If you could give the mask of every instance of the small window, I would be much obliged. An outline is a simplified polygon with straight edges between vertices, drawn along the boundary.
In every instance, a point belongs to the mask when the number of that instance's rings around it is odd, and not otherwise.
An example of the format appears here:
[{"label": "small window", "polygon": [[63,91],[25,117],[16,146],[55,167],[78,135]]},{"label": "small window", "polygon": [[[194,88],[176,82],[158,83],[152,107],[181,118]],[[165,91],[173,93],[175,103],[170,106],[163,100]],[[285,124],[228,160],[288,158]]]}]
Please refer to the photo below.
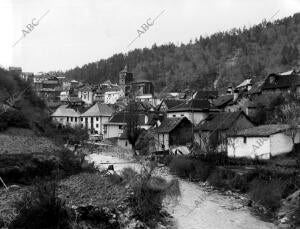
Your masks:
[{"label": "small window", "polygon": [[96,128],[100,127],[99,126],[99,124],[96,124]]},{"label": "small window", "polygon": [[122,125],[119,125],[119,129],[122,129]]},{"label": "small window", "polygon": [[99,121],[99,117],[96,117],[96,121]]},{"label": "small window", "polygon": [[181,114],[181,117],[184,117],[184,114]]},{"label": "small window", "polygon": [[128,146],[128,142],[126,140],[125,144],[126,148]]},{"label": "small window", "polygon": [[81,118],[82,123],[83,122],[83,118]]},{"label": "small window", "polygon": [[67,122],[69,122],[69,117],[67,117]]},{"label": "small window", "polygon": [[173,117],[176,117],[176,115],[173,115]]},{"label": "small window", "polygon": [[71,117],[71,122],[73,122],[73,117]]},{"label": "small window", "polygon": [[73,118],[75,119],[75,122],[77,122],[77,117]]},{"label": "small window", "polygon": [[247,143],[247,138],[245,136],[243,139],[244,144],[245,143]]}]

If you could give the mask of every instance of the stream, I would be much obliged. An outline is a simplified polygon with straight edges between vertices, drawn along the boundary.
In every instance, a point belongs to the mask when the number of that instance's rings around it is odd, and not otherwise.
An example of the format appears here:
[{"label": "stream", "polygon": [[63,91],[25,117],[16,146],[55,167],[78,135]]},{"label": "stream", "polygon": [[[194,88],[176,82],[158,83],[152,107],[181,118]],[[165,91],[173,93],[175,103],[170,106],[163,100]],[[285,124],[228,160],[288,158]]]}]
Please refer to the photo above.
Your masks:
[{"label": "stream", "polygon": [[[181,192],[181,196],[176,202],[165,200],[165,209],[175,218],[178,229],[259,229],[277,228],[274,224],[260,220],[251,214],[249,208],[240,203],[241,201],[229,195],[224,195],[215,191],[208,191],[198,184],[179,179],[179,183]],[[137,171],[141,168],[140,164],[129,162],[128,160],[109,155],[96,154],[92,154],[87,157],[88,161],[93,161],[97,167],[107,168],[110,163],[113,164],[116,172],[120,172],[124,167],[131,167]],[[161,176],[168,180],[174,177],[171,175],[162,173]],[[107,164],[101,164],[103,163],[109,163]]]}]

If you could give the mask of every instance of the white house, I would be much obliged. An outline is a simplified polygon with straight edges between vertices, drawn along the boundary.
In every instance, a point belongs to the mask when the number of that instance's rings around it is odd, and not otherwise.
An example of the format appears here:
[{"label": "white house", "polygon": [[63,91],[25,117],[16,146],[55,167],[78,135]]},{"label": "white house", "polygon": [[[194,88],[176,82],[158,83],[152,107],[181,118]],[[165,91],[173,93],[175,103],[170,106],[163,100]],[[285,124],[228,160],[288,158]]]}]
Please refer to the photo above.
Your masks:
[{"label": "white house", "polygon": [[207,118],[209,114],[209,112],[214,112],[219,110],[215,109],[212,109],[209,101],[207,100],[192,100],[185,103],[180,104],[172,108],[167,111],[167,117],[169,118],[173,118],[177,117],[177,118],[181,117],[185,117],[187,118],[195,125],[199,124],[199,123]]},{"label": "white house", "polygon": [[85,104],[92,105],[93,103],[94,96],[93,93],[94,95],[92,88],[89,86],[85,86],[79,89],[78,90],[78,97],[83,101],[84,101]]},{"label": "white house", "polygon": [[107,89],[104,94],[104,102],[107,104],[115,104],[119,98],[124,97],[124,93],[122,89],[120,88],[110,88],[112,89]]},{"label": "white house", "polygon": [[81,123],[83,127],[88,129],[90,133],[95,134],[93,133],[100,134],[104,134],[104,124],[108,122],[114,111],[115,110],[106,104],[97,103],[89,109],[80,116],[81,118]]},{"label": "white house", "polygon": [[[264,125],[250,128],[239,131],[238,133],[228,137],[227,139],[228,143],[227,148],[227,152],[229,157],[246,157],[251,158],[270,159],[270,157],[291,152],[294,146],[292,138],[290,134],[291,130],[289,125],[280,124],[274,125]],[[295,137],[294,142],[299,144],[299,130]]]},{"label": "white house", "polygon": [[[122,133],[123,134],[130,114],[126,111],[122,111],[122,112],[117,113],[111,117],[110,121],[104,124],[104,138],[113,138],[120,137]],[[141,128],[146,130],[150,128],[152,125],[153,118],[151,115],[151,117],[144,113],[137,113],[139,114],[135,114],[137,119],[137,125]],[[148,118],[150,117],[151,119]]]},{"label": "white house", "polygon": [[80,124],[80,113],[71,108],[68,108],[67,105],[61,105],[61,106],[57,108],[55,112],[51,115],[53,121],[63,126],[68,126],[68,125],[72,127],[79,126]]}]

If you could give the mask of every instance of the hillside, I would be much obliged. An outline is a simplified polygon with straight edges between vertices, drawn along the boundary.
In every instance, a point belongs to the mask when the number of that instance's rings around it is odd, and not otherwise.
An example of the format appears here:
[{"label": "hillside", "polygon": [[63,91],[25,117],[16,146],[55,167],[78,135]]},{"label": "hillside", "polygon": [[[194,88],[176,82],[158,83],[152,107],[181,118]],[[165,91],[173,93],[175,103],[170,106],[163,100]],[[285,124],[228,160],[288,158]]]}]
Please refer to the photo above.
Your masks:
[{"label": "hillside", "polygon": [[300,24],[300,13],[275,21],[271,23],[265,21],[251,28],[233,29],[229,31],[216,33],[208,37],[201,36],[188,44],[184,44],[177,46],[171,43],[160,46],[154,44],[152,48],[136,49],[126,54],[116,54],[106,60],[102,60],[69,70],[64,73],[59,72],[68,77],[92,83],[98,83],[109,79],[115,83],[118,79],[118,73],[127,63],[136,78],[150,80],[154,82],[157,93],[163,89],[168,90],[178,90],[188,88],[212,88],[214,81],[218,78],[217,88],[221,88],[229,82],[237,83],[250,76],[254,76],[260,79],[268,73],[276,71],[284,71],[290,68],[299,66]]}]

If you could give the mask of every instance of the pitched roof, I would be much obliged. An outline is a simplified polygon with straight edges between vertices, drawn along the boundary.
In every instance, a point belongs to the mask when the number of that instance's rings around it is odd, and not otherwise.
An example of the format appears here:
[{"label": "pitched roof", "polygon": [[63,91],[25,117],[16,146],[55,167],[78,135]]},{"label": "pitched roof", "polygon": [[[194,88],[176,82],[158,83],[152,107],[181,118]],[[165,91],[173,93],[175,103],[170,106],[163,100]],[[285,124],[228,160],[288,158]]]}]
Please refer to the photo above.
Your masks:
[{"label": "pitched roof", "polygon": [[214,100],[213,99],[213,103],[216,107],[220,107],[224,106],[230,102],[233,101],[234,95],[232,94],[227,95],[221,96]]},{"label": "pitched roof", "polygon": [[[115,114],[114,114],[107,124],[126,124],[128,119],[129,119],[131,114],[130,114],[127,112],[121,111],[123,112],[119,112]],[[137,118],[137,124],[140,125],[145,125],[145,114],[139,113],[141,114],[135,114]]]},{"label": "pitched roof", "polygon": [[217,98],[218,96],[218,91],[197,91],[195,96],[194,99],[202,99]]},{"label": "pitched roof", "polygon": [[207,110],[211,108],[212,108],[209,101],[207,100],[191,100],[185,103],[180,104],[168,110],[167,112],[187,111],[200,111]]},{"label": "pitched roof", "polygon": [[80,115],[80,113],[71,108],[69,108],[65,105],[61,105],[63,106],[58,107],[55,112],[50,116],[55,117],[79,117]]},{"label": "pitched roof", "polygon": [[199,124],[196,128],[198,130],[206,131],[225,130],[230,129],[236,120],[242,115],[246,116],[243,111],[238,111],[236,112],[224,112],[212,114],[206,119],[204,123]]},{"label": "pitched roof", "polygon": [[236,88],[239,88],[244,87],[250,84],[251,84],[252,79],[245,79],[242,83],[237,86]]},{"label": "pitched roof", "polygon": [[[262,90],[272,89],[281,88],[287,88],[300,85],[300,75],[292,73],[293,74],[287,75],[280,75],[276,74],[272,73],[274,74],[270,74],[262,86]],[[274,79],[273,81],[269,78],[274,77]]]},{"label": "pitched roof", "polygon": [[83,102],[82,99],[81,99],[78,97],[67,97],[63,99],[60,101],[73,103]]},{"label": "pitched roof", "polygon": [[273,124],[269,125],[263,125],[246,129],[240,131],[236,134],[233,136],[237,136],[254,137],[266,137],[271,135],[274,134],[286,131],[286,130],[290,129],[290,126],[286,124]]},{"label": "pitched roof", "polygon": [[185,101],[180,100],[176,99],[164,99],[159,106],[159,110],[161,106],[163,102],[164,104],[165,102],[165,104],[168,110],[169,109],[170,109],[181,104],[185,102]]},{"label": "pitched roof", "polygon": [[191,122],[185,117],[176,117],[172,118],[165,118],[161,124],[156,130],[159,133],[168,133],[175,129],[180,123],[184,120],[188,122]]},{"label": "pitched roof", "polygon": [[99,103],[95,103],[95,105],[94,105],[84,113],[80,116],[88,117],[103,116],[110,116],[112,115],[114,111],[113,108],[112,108],[106,104]]}]

